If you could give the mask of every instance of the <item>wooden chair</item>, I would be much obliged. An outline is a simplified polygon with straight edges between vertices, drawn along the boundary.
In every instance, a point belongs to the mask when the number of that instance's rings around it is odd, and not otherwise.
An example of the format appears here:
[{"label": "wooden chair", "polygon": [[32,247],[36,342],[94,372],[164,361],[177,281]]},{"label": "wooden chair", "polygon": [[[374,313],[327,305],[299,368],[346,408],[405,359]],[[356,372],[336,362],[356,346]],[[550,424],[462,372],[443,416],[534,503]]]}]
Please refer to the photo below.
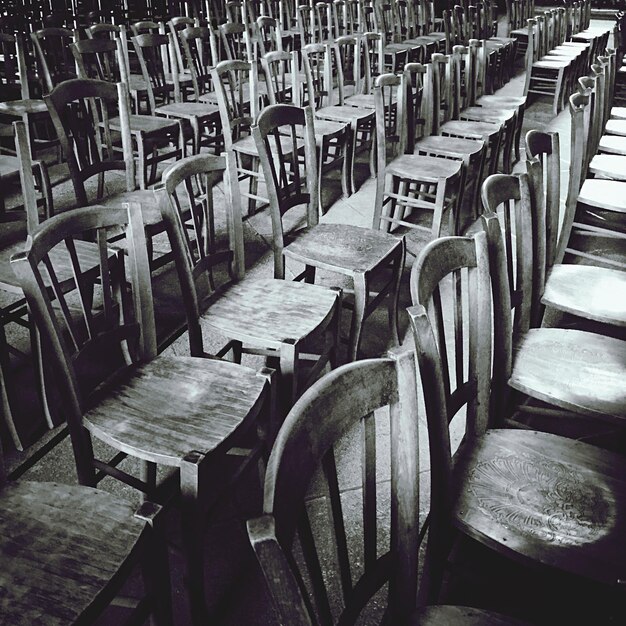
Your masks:
[{"label": "wooden chair", "polygon": [[[64,416],[68,422],[80,484],[95,487],[104,476],[114,477],[157,501],[167,499],[167,483],[161,490],[157,484],[156,464],[178,469],[188,586],[194,623],[207,623],[204,602],[202,544],[203,513],[207,504],[207,472],[216,455],[226,453],[257,420],[269,394],[268,373],[213,359],[156,355],[156,341],[148,259],[140,206],[131,203],[127,208],[85,207],[53,217],[35,234],[26,252],[13,258],[12,264],[24,291],[34,320],[45,340],[48,359],[64,399]],[[85,235],[95,235],[98,245],[101,288],[93,298],[81,284],[82,267],[76,247]],[[49,251],[58,246],[67,250],[76,279],[79,311],[71,312],[67,297],[59,287],[60,278],[51,267]],[[124,227],[124,246],[128,256],[123,263],[108,260],[105,229]],[[110,461],[94,458],[91,436],[105,442],[118,452]],[[140,461],[140,477],[132,475],[117,466],[128,455]],[[51,309],[53,296],[61,308],[57,318]],[[46,269],[50,277],[50,293],[42,276]]]},{"label": "wooden chair", "polygon": [[[322,200],[323,174],[341,164],[341,188],[344,196],[349,195],[348,170],[349,125],[345,123],[322,120],[318,120],[315,125],[315,136],[318,159],[317,173],[318,177],[317,186],[319,212],[324,213],[324,208]],[[268,86],[268,98],[270,104],[294,104],[299,105],[301,98],[300,80],[301,76],[297,71],[295,53],[279,52],[266,54],[260,61],[265,75],[265,81]]]},{"label": "wooden chair", "polygon": [[[502,257],[489,256],[485,233],[479,233],[473,238],[443,238],[430,243],[412,268],[411,285],[414,306],[408,309],[415,342],[421,383],[424,390],[431,463],[431,510],[425,567],[431,584],[422,590],[424,599],[437,602],[447,556],[456,537],[468,537],[488,551],[480,557],[482,563],[494,554],[525,569],[519,574],[525,582],[520,607],[536,601],[534,615],[542,619],[603,620],[616,608],[618,616],[623,609],[623,593],[613,585],[622,575],[626,543],[615,521],[623,509],[626,493],[624,457],[563,437],[526,430],[489,428],[500,416],[489,408],[502,406],[490,400],[490,394],[498,396],[504,389],[491,378],[510,362],[511,340],[509,289]],[[579,602],[566,617],[566,605],[555,597],[558,579],[565,584],[567,598],[575,588],[578,593],[598,593],[600,601]],[[452,454],[449,424],[462,410],[465,414],[464,443]],[[505,568],[499,567],[491,579],[503,593],[514,592]],[[493,330],[494,334],[492,363],[492,312],[489,261],[494,294]],[[500,235],[498,226],[489,235]]]},{"label": "wooden chair", "polygon": [[[403,77],[387,74],[377,78],[376,90],[377,106],[376,112],[377,170],[376,200],[372,228],[386,232],[397,229],[406,234],[407,251],[416,256],[424,242],[440,236],[445,228],[444,214],[448,221],[448,228],[456,233],[459,204],[462,198],[465,174],[463,161],[406,153],[406,90]],[[395,90],[398,104],[396,116],[385,115],[385,102],[391,101],[390,90]]]},{"label": "wooden chair", "polygon": [[[185,302],[193,303],[203,324],[207,324],[229,343],[217,354],[222,357],[232,351],[233,360],[240,361],[242,352],[264,355],[280,374],[278,398],[283,406],[290,406],[302,392],[319,374],[328,363],[335,365],[341,303],[339,291],[316,286],[277,279],[262,279],[237,283],[244,276],[245,266],[240,201],[236,189],[235,171],[228,156],[218,158],[211,155],[198,155],[181,160],[168,171],[164,183],[169,200],[162,202],[162,214],[169,232],[183,289]],[[211,267],[225,255],[206,243],[211,241],[199,231],[205,227],[210,234],[211,214],[215,177],[224,174],[229,243],[232,284],[226,283],[222,289],[216,290],[211,278]],[[192,198],[194,176],[211,176],[208,184],[201,188],[207,199],[201,202]],[[192,205],[199,213],[193,220],[194,238],[190,237],[180,226],[189,220],[181,212]],[[316,361],[306,377],[303,366],[306,359]],[[196,332],[190,332],[190,341],[199,342]],[[190,284],[195,280],[198,284],[196,296]]]},{"label": "wooden chair", "polygon": [[[620,388],[620,381],[626,373],[626,366],[620,361],[626,347],[626,342],[583,330],[555,328],[530,328],[533,299],[533,279],[540,279],[536,265],[545,270],[546,233],[544,228],[539,228],[539,215],[534,220],[537,227],[533,233],[533,207],[528,176],[523,174],[518,177],[494,176],[488,178],[483,187],[483,203],[488,214],[488,219],[494,222],[489,228],[503,230],[506,268],[510,293],[509,298],[515,312],[513,323],[513,367],[509,380],[511,387],[562,412],[568,411],[617,424],[626,417],[626,392]],[[497,237],[490,232],[490,253],[493,258],[501,252],[493,241]],[[558,411],[528,408],[529,413],[548,413],[553,416]],[[520,411],[527,412],[526,405]]]},{"label": "wooden chair", "polygon": [[451,105],[455,100],[452,93],[453,85],[458,85],[458,73],[452,71],[452,65],[448,56],[435,54],[432,59],[432,121],[432,134],[461,138],[483,140],[487,146],[486,169],[487,173],[496,173],[503,148],[503,124],[480,121],[471,121],[454,119],[452,115],[455,107]]},{"label": "wooden chair", "polygon": [[[0,87],[3,91],[2,102],[0,102],[0,115],[3,119],[23,121],[30,130],[33,141],[33,147],[45,149],[52,143],[48,140],[44,140],[44,133],[38,133],[42,138],[38,138],[35,132],[48,116],[47,109],[42,99],[31,98],[31,86],[33,86],[33,77],[27,66],[23,40],[19,34],[0,33],[0,47],[2,54],[2,70],[0,74]],[[0,127],[0,137],[12,137],[13,133],[12,126],[4,125]],[[0,151],[12,153],[11,147],[1,146]]]},{"label": "wooden chair", "polygon": [[579,257],[598,265],[620,269],[626,268],[626,260],[621,243],[625,238],[620,226],[621,216],[626,208],[622,199],[626,189],[625,182],[598,178],[586,178],[587,166],[587,155],[586,148],[590,125],[589,95],[577,93],[570,97],[569,104],[571,123],[572,156],[566,205],[567,209],[559,238],[555,262],[560,263],[565,258]]},{"label": "wooden chair", "polygon": [[76,70],[73,57],[70,51],[70,46],[77,38],[76,33],[68,29],[49,27],[31,33],[31,38],[36,53],[43,85],[45,92],[50,92],[57,85],[66,80],[76,78]]},{"label": "wooden chair", "polygon": [[160,531],[159,506],[146,501],[135,512],[131,505],[103,491],[84,487],[32,481],[7,482],[0,450],[2,485],[0,492],[0,553],[2,557],[0,572],[3,581],[2,620],[6,623],[35,623],[44,617],[50,623],[93,623],[119,593],[121,585],[136,565],[141,563],[146,595],[136,606],[131,619],[145,620],[148,613],[152,613],[154,624],[172,624],[171,595],[167,557]]},{"label": "wooden chair", "polygon": [[[319,381],[298,401],[285,421],[272,452],[265,483],[264,515],[248,521],[248,534],[281,621],[294,626],[302,626],[314,623],[337,624],[360,624],[363,618],[380,619],[383,612],[390,622],[426,626],[449,624],[515,624],[515,620],[475,609],[447,606],[426,607],[415,611],[418,568],[419,524],[418,425],[414,356],[412,352],[391,352],[386,357],[361,361],[342,366]],[[345,441],[354,439],[361,433],[361,489],[363,496],[362,521],[344,509],[341,496],[343,478],[337,473],[337,459]],[[390,464],[391,480],[391,505],[386,507],[390,517],[376,515],[377,502],[383,497],[375,473],[379,462],[376,456],[379,429],[385,428],[388,419],[392,435]],[[317,491],[313,477],[320,466],[324,469],[321,488],[330,495],[319,500],[332,523],[319,524],[316,517],[318,501],[308,502],[312,487]],[[388,587],[384,598],[376,596],[384,606],[371,601],[386,583]],[[331,558],[320,547],[329,544],[334,548]],[[362,544],[355,533],[362,526]],[[382,547],[381,533],[390,537]],[[354,554],[362,554],[356,566]]]},{"label": "wooden chair", "polygon": [[211,71],[212,80],[216,93],[224,139],[225,150],[233,161],[233,172],[236,172],[238,182],[248,180],[248,191],[241,191],[239,184],[235,187],[236,191],[248,199],[248,214],[252,215],[256,210],[258,202],[267,203],[268,199],[258,194],[258,184],[260,176],[258,154],[254,141],[250,134],[252,125],[258,114],[260,94],[258,88],[257,64],[238,60],[221,61]]},{"label": "wooden chair", "polygon": [[[289,259],[305,266],[305,271],[296,279],[314,282],[316,268],[350,277],[353,284],[354,300],[348,352],[348,360],[355,360],[358,355],[363,323],[387,294],[390,331],[395,345],[399,343],[397,323],[397,303],[400,280],[404,263],[404,241],[389,234],[350,225],[319,224],[317,181],[313,114],[309,107],[303,109],[287,105],[277,105],[265,108],[252,129],[268,189],[273,228],[274,274],[276,278],[285,278],[285,261]],[[285,231],[283,217],[291,208],[305,206],[306,218],[304,227],[290,233]],[[292,136],[292,146],[285,156],[282,151],[280,135]],[[372,285],[377,276],[385,279],[383,288],[371,295]],[[302,157],[298,149],[298,138],[304,134],[304,169],[301,168]]]},{"label": "wooden chair", "polygon": [[[626,307],[624,302],[620,302],[620,294],[626,294],[626,274],[615,269],[590,265],[555,263],[558,234],[560,202],[560,156],[559,135],[555,132],[547,133],[534,130],[526,134],[527,168],[535,205],[534,229],[545,229],[545,252],[539,254],[535,264],[537,272],[534,278],[532,322],[535,327],[541,319],[542,313],[540,303],[552,311],[558,311],[593,321],[624,327],[626,323]],[[566,211],[576,210],[576,204],[570,202],[566,207]],[[542,235],[533,235],[533,241],[542,241]],[[569,234],[562,233],[563,238],[569,239]],[[566,217],[565,223],[570,224],[571,220]]]},{"label": "wooden chair", "polygon": [[433,96],[435,88],[433,81],[433,66],[412,63],[405,66],[405,82],[407,90],[407,152],[413,154],[422,154],[426,156],[435,156],[462,160],[466,169],[465,188],[459,212],[458,226],[462,231],[477,218],[478,199],[483,178],[487,156],[487,144],[483,139],[445,136],[433,134],[434,125],[433,118]]},{"label": "wooden chair", "polygon": [[[348,174],[349,190],[351,194],[356,190],[355,175],[355,157],[357,145],[362,148],[370,147],[370,174],[374,176],[373,161],[373,135],[375,120],[375,113],[370,109],[350,106],[344,101],[343,82],[343,76],[341,66],[338,62],[338,50],[329,45],[321,44],[311,44],[304,47],[301,51],[306,78],[306,97],[301,103],[313,107],[316,119],[332,121],[350,125],[351,132],[348,153]],[[333,76],[336,76],[337,94],[337,101],[333,95]]]}]

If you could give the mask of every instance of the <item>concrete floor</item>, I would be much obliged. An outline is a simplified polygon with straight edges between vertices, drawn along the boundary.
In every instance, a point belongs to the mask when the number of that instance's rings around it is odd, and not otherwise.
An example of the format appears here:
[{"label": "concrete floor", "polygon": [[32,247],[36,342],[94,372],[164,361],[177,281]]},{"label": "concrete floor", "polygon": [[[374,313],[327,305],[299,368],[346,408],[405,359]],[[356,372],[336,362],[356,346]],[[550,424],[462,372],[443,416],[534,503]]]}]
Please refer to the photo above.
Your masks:
[{"label": "concrete floor", "polygon": [[[205,558],[207,575],[206,594],[217,623],[226,625],[243,624],[270,624],[277,623],[263,580],[248,542],[245,530],[245,520],[259,513],[260,497],[258,481],[252,471],[227,500],[221,503],[209,522],[206,535]],[[327,177],[324,183],[325,205],[331,205],[321,221],[328,223],[343,223],[370,227],[372,222],[375,186],[369,175],[366,157],[360,157],[356,176],[361,188],[350,197],[341,198],[338,173]],[[244,225],[248,271],[244,281],[273,275],[270,245],[271,225],[267,209],[248,219]],[[570,156],[569,113],[564,110],[554,119],[548,97],[532,101],[525,114],[524,133],[531,129],[558,131],[561,137],[561,195],[565,199]],[[342,441],[337,457],[341,475],[341,484],[347,519],[357,524],[360,513],[360,472],[355,470],[359,463],[358,437],[353,433]],[[23,477],[32,480],[50,480],[71,483],[76,482],[72,454],[67,439]],[[171,543],[172,579],[177,624],[188,624],[182,578],[177,515],[175,511],[168,515]],[[383,308],[369,319],[364,329],[362,356],[378,356],[389,347],[386,314]],[[423,410],[420,414],[421,436],[420,450],[422,522],[428,509],[429,491],[429,467],[426,429]],[[410,303],[408,280],[412,259],[408,258],[402,282],[400,304],[403,346],[410,350],[412,340],[407,334],[407,319],[404,310]],[[100,486],[129,500],[138,501],[137,493],[106,478]],[[518,95],[522,93],[524,74],[519,74],[498,93]],[[314,481],[309,504],[313,512],[322,505],[323,494],[318,481]],[[382,419],[379,433],[382,458],[386,458],[388,431]],[[183,355],[188,350],[184,336],[167,350]],[[377,478],[382,488],[389,482],[388,467],[382,462]],[[381,614],[379,605],[365,619],[364,623],[376,623]],[[105,617],[104,623],[116,623],[118,616],[114,611]],[[208,343],[218,346],[220,338],[211,336]],[[523,160],[515,165],[515,171],[523,170]],[[232,469],[226,462],[223,471],[226,476]],[[322,276],[322,282],[330,281],[330,277]]]}]

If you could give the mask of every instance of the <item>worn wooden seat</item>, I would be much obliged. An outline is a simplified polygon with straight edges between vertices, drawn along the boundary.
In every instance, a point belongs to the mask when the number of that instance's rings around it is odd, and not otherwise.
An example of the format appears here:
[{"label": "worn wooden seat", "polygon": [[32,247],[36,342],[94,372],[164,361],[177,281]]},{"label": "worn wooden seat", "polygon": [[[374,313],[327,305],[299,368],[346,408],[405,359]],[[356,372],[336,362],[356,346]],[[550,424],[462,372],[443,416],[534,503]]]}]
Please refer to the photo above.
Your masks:
[{"label": "worn wooden seat", "polygon": [[[167,565],[163,546],[157,544],[150,526],[160,507],[147,502],[135,512],[131,505],[99,490],[53,483],[23,482],[6,484],[0,492],[0,576],[3,582],[3,593],[0,601],[1,621],[6,624],[45,622],[49,624],[63,624],[94,621],[109,603],[112,590],[114,596],[119,590],[118,576],[143,559],[148,586],[146,598],[156,607],[155,623],[171,624],[171,603]],[[144,605],[138,614],[145,616],[148,607]]]},{"label": "worn wooden seat", "polygon": [[[566,619],[609,619],[614,610],[619,616],[624,593],[614,584],[623,577],[626,542],[618,522],[626,505],[626,466],[623,457],[583,443],[536,431],[492,428],[501,418],[503,386],[500,370],[510,367],[511,318],[508,282],[504,265],[496,257],[490,259],[484,232],[472,238],[444,238],[431,243],[413,267],[411,285],[414,306],[408,310],[414,335],[427,415],[433,489],[426,563],[432,575],[428,597],[435,602],[445,571],[444,562],[458,532],[520,567],[529,585],[563,581],[567,588],[588,589],[595,584],[594,593],[605,593],[601,614],[595,600],[582,600],[566,618],[563,602],[534,604],[534,614],[544,619],[551,615]],[[464,442],[452,456],[449,423],[462,409],[466,414]],[[491,344],[492,330],[489,263],[494,291],[493,348]],[[444,289],[451,289],[459,295],[447,305],[441,297]],[[520,601],[528,608],[533,605],[525,585]]]},{"label": "worn wooden seat", "polygon": [[[285,278],[285,261],[289,260],[305,266],[305,271],[297,277],[313,283],[316,269],[327,270],[350,277],[354,288],[354,300],[348,352],[348,360],[357,359],[363,323],[384,297],[388,297],[389,324],[393,342],[399,343],[397,323],[397,301],[400,277],[404,263],[404,241],[392,235],[378,231],[349,225],[319,223],[318,192],[313,181],[317,180],[314,147],[313,113],[311,109],[285,105],[276,105],[263,110],[253,131],[268,187],[273,228],[274,274],[276,278]],[[290,209],[303,205],[307,213],[305,225],[301,228],[288,231],[283,220]],[[304,134],[304,168],[301,168],[302,155],[298,155],[298,136]],[[383,287],[372,294],[372,284],[377,276],[384,278]],[[285,137],[291,138],[291,145],[287,151],[291,158],[284,156],[281,144]]]},{"label": "worn wooden seat", "polygon": [[[205,622],[202,551],[202,520],[208,497],[204,488],[206,460],[227,452],[239,436],[255,424],[269,396],[269,373],[218,360],[178,356],[156,357],[156,341],[149,266],[140,206],[129,203],[128,208],[84,207],[52,217],[33,234],[26,251],[11,260],[36,323],[45,340],[48,361],[55,369],[55,381],[66,391],[63,413],[69,424],[79,482],[94,487],[105,476],[111,476],[150,496],[167,500],[171,495],[158,490],[156,464],[179,468],[184,545],[193,619],[197,623]],[[67,248],[76,277],[82,275],[72,252],[74,241],[93,234],[99,243],[99,272],[101,288],[94,299],[81,287],[77,291],[79,312],[72,313],[48,260],[48,252],[59,244]],[[122,228],[127,257],[124,265],[110,263],[105,252],[106,228]],[[91,436],[109,443],[118,453],[108,462],[94,458]],[[41,280],[44,266],[52,277],[52,293],[61,307],[58,318],[51,313],[50,294]],[[128,454],[141,462],[141,477],[133,476],[117,467]]]}]

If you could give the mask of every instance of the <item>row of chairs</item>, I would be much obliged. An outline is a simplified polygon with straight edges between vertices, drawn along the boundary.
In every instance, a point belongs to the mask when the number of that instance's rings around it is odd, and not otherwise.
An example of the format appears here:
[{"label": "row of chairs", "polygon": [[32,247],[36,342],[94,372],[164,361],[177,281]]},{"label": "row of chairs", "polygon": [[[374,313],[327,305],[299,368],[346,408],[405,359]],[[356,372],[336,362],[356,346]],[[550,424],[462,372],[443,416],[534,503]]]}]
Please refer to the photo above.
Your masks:
[{"label": "row of chairs", "polygon": [[[540,487],[530,483],[523,488],[539,489],[557,479],[563,482],[564,463],[578,488],[597,500],[596,484],[610,484],[612,500],[619,507],[621,488],[614,471],[622,462],[619,456],[578,443],[537,432],[487,428],[498,423],[507,404],[506,379],[511,371],[511,342],[515,332],[510,309],[518,310],[527,307],[528,296],[536,291],[511,279],[511,268],[516,264],[521,276],[536,277],[536,265],[541,263],[529,242],[524,246],[525,252],[502,243],[502,227],[509,238],[520,236],[524,242],[536,241],[538,251],[544,249],[546,231],[540,228],[542,205],[545,211],[540,154],[547,156],[546,165],[551,172],[559,159],[554,150],[556,136],[532,132],[527,139],[527,153],[536,159],[528,164],[529,175],[489,178],[482,191],[486,213],[483,223],[486,232],[470,238],[442,238],[430,244],[421,254],[412,271],[411,286],[415,306],[410,310],[429,428],[429,441],[433,471],[427,561],[428,577],[422,581],[422,604],[437,601],[438,590],[451,540],[451,527],[483,541],[490,549],[509,554],[512,549],[519,555],[551,566],[552,570],[576,575],[600,584],[612,581],[623,565],[623,543],[612,516],[598,517],[596,508],[590,512],[585,502],[572,501],[570,488],[549,492],[550,508],[563,516],[567,510],[567,523],[552,525],[550,535],[529,534],[528,525],[516,521],[509,515],[503,519],[483,504],[480,496],[486,488],[505,507],[515,505],[494,495],[494,491],[505,493],[534,467],[541,467]],[[419,529],[416,374],[412,352],[387,359],[361,362],[334,372],[307,392],[286,420],[270,458],[265,487],[264,518],[249,522],[249,534],[282,618],[288,623],[307,623],[313,597],[322,616],[331,616],[324,583],[310,538],[311,527],[302,504],[313,466],[325,457],[326,477],[329,482],[339,554],[347,558],[344,524],[338,520],[341,513],[334,463],[327,451],[349,424],[358,423],[365,414],[364,429],[370,433],[368,451],[373,451],[373,409],[390,404],[394,457],[404,468],[393,483],[391,562],[404,564],[389,569],[378,559],[372,515],[376,503],[375,482],[367,481],[368,472],[364,472],[364,492],[367,496],[364,512],[365,576],[379,579],[379,586],[390,576],[389,611],[406,620],[416,606],[415,591]],[[38,264],[47,259],[47,249],[63,239],[70,245],[71,234],[128,222],[133,231],[127,262],[133,287],[129,297],[142,303],[125,309],[128,330],[117,335],[117,341],[131,339],[139,323],[144,331],[131,344],[137,355],[154,343],[150,309],[147,255],[138,218],[141,211],[130,206],[128,218],[124,210],[82,210],[53,218],[35,234],[30,249],[14,261],[37,320],[49,336],[63,339],[50,314],[49,296],[41,279],[33,281],[30,276],[38,277]],[[105,253],[100,256],[102,276],[112,272],[112,281],[102,280],[102,320],[86,318],[85,325],[92,328],[93,340],[103,342],[103,336],[94,332],[100,323],[109,331],[114,320],[120,320],[116,307],[123,307],[125,300],[111,287],[126,285]],[[263,112],[255,129],[256,142],[281,141],[273,131],[285,125],[309,126],[308,141],[312,142],[311,114],[303,110],[279,105]],[[165,364],[157,359],[133,371],[133,384],[124,383],[126,404],[135,396],[137,411],[147,400],[140,383],[157,377],[150,389],[150,416],[153,420],[155,409],[164,406],[156,398],[157,389],[165,393],[166,382],[159,374]],[[463,462],[455,474],[449,470],[451,459],[447,430],[451,416],[463,406],[467,406],[467,442],[461,451]],[[228,168],[228,162],[215,156],[194,156],[187,159],[198,166],[192,169],[183,161],[164,174],[166,189],[178,186],[185,169],[190,177],[202,171],[211,174]],[[454,615],[513,624],[505,617],[451,607],[421,609],[420,623],[446,623]],[[457,307],[468,304],[468,313],[445,316],[440,308],[439,287],[450,272],[459,288],[468,289],[468,298],[446,299]],[[183,205],[168,194],[169,200],[161,205],[173,246],[184,249],[187,238],[177,209]],[[102,435],[104,412],[118,398],[107,394],[86,415],[92,433]],[[284,558],[290,551],[297,528],[310,574],[293,578],[290,572],[301,557]],[[361,606],[362,597],[357,593],[357,609],[352,603],[352,591],[358,588],[346,577],[346,560],[340,559],[344,579],[345,619]],[[291,159],[290,177],[267,175],[268,180],[283,180],[283,186],[302,186],[299,162]],[[449,328],[446,320],[468,325],[463,333],[450,329],[457,341],[435,340],[435,334]],[[495,484],[491,468],[497,469],[513,455],[522,468],[510,468]],[[524,353],[533,350],[526,338],[518,349],[513,366],[513,379],[524,363]],[[193,379],[215,362],[189,358],[186,367],[193,367]],[[510,201],[515,217],[499,222],[497,206]],[[173,371],[192,384],[181,368],[184,364],[169,363],[167,372],[170,385]],[[609,589],[608,598],[614,602],[602,605],[602,614],[610,615],[620,604]],[[576,539],[577,554],[589,554],[589,559],[570,559],[570,542]],[[445,363],[465,363],[468,358],[469,369],[458,366],[449,380]],[[554,371],[560,389],[570,388],[572,383]],[[70,372],[73,367],[63,360],[60,348],[55,358]],[[202,459],[186,457],[180,471]],[[455,401],[455,389],[466,390],[462,402]],[[302,586],[304,580],[312,580],[312,597]],[[527,333],[553,335],[552,329],[538,329]],[[167,624],[167,609],[161,596],[161,616]],[[374,459],[367,451],[362,458],[369,468]],[[315,160],[308,149],[307,167],[315,167]],[[526,295],[511,302],[510,292]],[[468,355],[462,337],[470,337]],[[446,346],[455,346],[453,354],[445,355]],[[576,530],[580,525],[588,530],[581,536]],[[194,419],[199,419],[196,393]],[[197,243],[202,239],[201,230],[195,230]],[[489,344],[494,325],[494,350]],[[102,579],[91,584],[94,594]],[[519,224],[523,232],[514,231],[511,224]],[[604,537],[601,544],[594,540],[599,533]],[[597,620],[598,605],[594,603],[592,609]],[[63,299],[63,293],[55,287],[58,299]],[[320,406],[324,406],[324,419],[320,420]],[[591,559],[599,564],[597,568],[590,567]],[[556,602],[559,616],[564,607]],[[92,558],[100,556],[92,546]],[[514,249],[517,261],[507,252]],[[187,255],[181,251],[176,262]],[[56,553],[48,551],[51,562]],[[545,616],[545,603],[539,607]],[[213,185],[207,181],[205,192]],[[551,198],[554,188],[546,190]],[[577,604],[577,613],[585,609]],[[581,271],[574,264],[571,271]],[[169,590],[160,586],[161,594]],[[590,303],[581,297],[582,305]],[[172,446],[170,430],[168,446]],[[528,229],[537,229],[534,236]]]}]

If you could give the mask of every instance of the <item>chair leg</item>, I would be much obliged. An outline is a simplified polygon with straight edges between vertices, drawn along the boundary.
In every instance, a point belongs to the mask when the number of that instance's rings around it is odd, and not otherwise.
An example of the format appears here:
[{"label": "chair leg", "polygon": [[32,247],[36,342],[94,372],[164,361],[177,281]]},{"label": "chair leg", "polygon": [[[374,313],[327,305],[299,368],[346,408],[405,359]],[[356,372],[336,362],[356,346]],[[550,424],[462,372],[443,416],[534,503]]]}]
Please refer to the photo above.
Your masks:
[{"label": "chair leg", "polygon": [[393,262],[394,283],[388,295],[388,318],[389,326],[395,346],[399,346],[401,342],[399,333],[398,318],[398,304],[400,288],[400,284],[404,267],[405,259],[405,248],[404,242],[396,258]]},{"label": "chair leg", "polygon": [[352,122],[350,129],[350,135],[348,145],[348,153],[347,153],[349,173],[349,180],[350,194],[354,193],[356,189],[355,180],[355,174],[354,170],[355,166],[356,141],[357,137],[357,122]]},{"label": "chair leg", "polygon": [[210,622],[204,594],[203,531],[203,508],[198,497],[202,492],[201,478],[202,464],[205,458],[200,452],[190,452],[185,457],[180,465],[181,519],[183,546],[186,564],[186,583],[188,591],[191,615],[191,621],[194,626],[202,626]]},{"label": "chair leg", "polygon": [[138,162],[139,178],[139,186],[141,190],[145,190],[147,187],[146,157],[145,152],[145,147],[143,137],[139,137],[137,140]]},{"label": "chair leg", "polygon": [[366,276],[364,272],[357,272],[353,275],[354,289],[354,306],[351,325],[348,352],[348,362],[356,361],[357,358],[363,324],[368,290]]},{"label": "chair leg", "polygon": [[166,538],[162,528],[161,515],[161,507],[148,502],[143,504],[134,515],[144,520],[149,524],[151,531],[146,538],[146,545],[141,564],[143,577],[146,593],[151,599],[152,610],[151,615],[151,626],[169,626],[173,623],[172,614],[171,589]]},{"label": "chair leg", "polygon": [[298,365],[299,347],[292,343],[283,343],[280,348],[280,394],[281,412],[284,416],[297,400],[298,392],[297,385],[298,373]]}]

